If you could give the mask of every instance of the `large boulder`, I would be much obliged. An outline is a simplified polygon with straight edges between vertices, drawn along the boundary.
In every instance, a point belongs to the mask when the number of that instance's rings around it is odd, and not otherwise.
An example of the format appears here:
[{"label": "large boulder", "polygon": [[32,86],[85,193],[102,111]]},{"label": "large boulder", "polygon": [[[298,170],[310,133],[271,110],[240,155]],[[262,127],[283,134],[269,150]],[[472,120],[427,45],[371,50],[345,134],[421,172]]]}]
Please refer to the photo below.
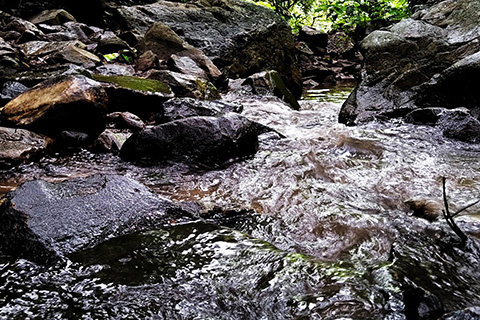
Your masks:
[{"label": "large boulder", "polygon": [[480,11],[480,0],[460,0],[456,1],[446,0],[434,4],[416,12],[411,18],[403,20],[386,30],[373,31],[362,41],[361,46],[365,59],[362,74],[362,79],[357,88],[343,106],[339,118],[340,122],[350,125],[386,118],[403,117],[415,109],[438,107],[447,109],[466,108],[472,111],[477,108],[480,101],[480,91],[476,90],[479,82],[477,74],[480,64],[480,43],[478,39],[480,32],[478,15],[471,13]]},{"label": "large boulder", "polygon": [[58,138],[61,132],[66,131],[82,132],[96,138],[105,128],[105,116],[107,109],[108,96],[100,83],[82,76],[67,76],[44,82],[30,90],[25,92],[9,102],[0,111],[0,118],[3,123],[16,127],[27,128],[54,138]]},{"label": "large boulder", "polygon": [[142,37],[155,22],[160,22],[168,26],[180,36],[189,44],[201,50],[212,60],[214,64],[230,78],[245,78],[252,74],[267,70],[275,70],[279,72],[290,90],[298,97],[301,93],[301,75],[296,63],[294,42],[289,25],[271,10],[244,1],[234,0],[212,2],[180,2],[160,1],[148,5],[128,7],[120,6],[117,10],[118,22],[127,30],[132,30]]},{"label": "large boulder", "polygon": [[16,258],[20,257],[41,263],[49,263],[61,260],[66,255],[85,248],[90,247],[115,237],[139,231],[155,229],[177,218],[177,214],[184,214],[176,205],[154,193],[143,185],[131,179],[121,176],[96,175],[91,177],[74,179],[60,183],[52,183],[40,180],[26,182],[4,198],[0,205],[0,254]]},{"label": "large boulder", "polygon": [[219,165],[231,159],[255,154],[258,147],[258,125],[237,114],[232,113],[221,117],[191,117],[170,122],[135,133],[126,141],[121,150],[120,156],[124,159],[129,161],[148,160],[160,161],[165,160],[184,160],[191,163],[209,166]]}]

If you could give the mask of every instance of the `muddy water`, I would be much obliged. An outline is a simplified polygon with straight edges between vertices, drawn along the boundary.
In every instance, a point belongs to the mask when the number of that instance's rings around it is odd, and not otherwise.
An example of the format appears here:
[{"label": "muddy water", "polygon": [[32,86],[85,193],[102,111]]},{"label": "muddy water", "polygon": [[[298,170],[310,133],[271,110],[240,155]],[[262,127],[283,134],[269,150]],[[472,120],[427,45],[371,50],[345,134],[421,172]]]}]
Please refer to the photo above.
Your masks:
[{"label": "muddy water", "polygon": [[443,209],[441,176],[447,177],[447,188],[452,210],[459,209],[480,197],[480,147],[447,140],[434,128],[413,126],[398,121],[371,124],[359,127],[346,127],[337,123],[337,116],[346,91],[316,91],[301,102],[302,111],[293,111],[274,99],[243,101],[246,116],[273,128],[286,137],[281,139],[273,133],[262,136],[259,152],[254,156],[212,171],[174,163],[153,166],[136,166],[120,161],[116,157],[82,152],[74,156],[44,159],[38,164],[24,165],[2,174],[1,190],[8,190],[24,180],[35,178],[58,180],[100,172],[123,174],[142,181],[157,192],[176,201],[196,201],[207,207],[254,208],[258,214],[246,214],[218,225],[218,221],[201,220],[116,239],[72,256],[69,266],[45,270],[26,261],[0,264],[0,318],[17,319],[33,318],[68,319],[407,319],[418,318],[418,303],[425,302],[420,316],[436,317],[442,313],[480,304],[479,246],[477,238],[480,234],[480,206],[474,206],[456,219],[460,227],[469,234],[470,241],[461,246],[442,218],[434,217]]}]

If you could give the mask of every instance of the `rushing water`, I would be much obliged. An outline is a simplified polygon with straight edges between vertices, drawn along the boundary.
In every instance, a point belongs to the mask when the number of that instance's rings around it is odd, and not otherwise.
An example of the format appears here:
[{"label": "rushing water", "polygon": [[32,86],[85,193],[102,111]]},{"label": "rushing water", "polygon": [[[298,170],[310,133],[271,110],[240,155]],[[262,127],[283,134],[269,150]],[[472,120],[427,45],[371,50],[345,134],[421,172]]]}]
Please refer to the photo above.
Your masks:
[{"label": "rushing water", "polygon": [[[110,155],[94,155],[84,152],[71,156],[44,159],[38,164],[23,165],[2,174],[0,190],[7,190],[28,179],[41,178],[55,181],[100,172],[126,175],[141,181],[159,193],[175,201],[197,201],[209,209],[217,206],[229,209],[252,208],[259,214],[244,213],[229,219],[204,219],[114,239],[95,247],[72,255],[67,266],[44,268],[24,260],[0,264],[0,318],[11,319],[369,319],[413,319],[419,303],[427,305],[425,313],[456,310],[480,304],[480,252],[477,239],[480,235],[479,207],[474,206],[456,219],[459,226],[471,236],[467,245],[459,245],[454,234],[440,216],[443,208],[441,176],[447,177],[447,189],[452,211],[480,198],[480,147],[447,140],[434,128],[408,125],[397,121],[348,128],[337,123],[337,116],[346,91],[317,91],[301,102],[302,111],[293,111],[273,98],[243,101],[246,116],[273,128],[286,137],[281,139],[273,133],[262,136],[260,149],[256,155],[215,170],[207,170],[174,163],[155,166],[135,166]],[[412,203],[427,210],[429,220],[413,215]],[[430,217],[440,213],[438,220]]]}]

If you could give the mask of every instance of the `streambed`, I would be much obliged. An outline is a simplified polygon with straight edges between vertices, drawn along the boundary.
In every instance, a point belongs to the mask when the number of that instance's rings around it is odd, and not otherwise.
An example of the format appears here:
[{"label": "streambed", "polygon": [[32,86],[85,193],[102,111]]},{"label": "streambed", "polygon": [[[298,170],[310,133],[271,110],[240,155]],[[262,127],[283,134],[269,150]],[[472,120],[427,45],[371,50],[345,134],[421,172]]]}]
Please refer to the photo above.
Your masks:
[{"label": "streambed", "polygon": [[[447,190],[452,210],[459,209],[480,197],[480,147],[448,140],[435,128],[409,125],[397,120],[349,128],[337,123],[337,114],[349,90],[315,92],[301,102],[302,111],[293,111],[273,98],[243,100],[245,116],[273,128],[287,138],[279,139],[273,134],[263,135],[257,155],[214,170],[207,170],[175,163],[152,166],[135,166],[110,155],[94,155],[84,151],[71,156],[44,159],[36,164],[23,165],[0,174],[1,190],[7,191],[23,181],[38,178],[54,181],[96,173],[121,174],[143,182],[158,193],[175,201],[196,201],[207,207],[217,206],[230,209],[252,208],[258,213],[246,213],[220,223],[207,219],[171,225],[161,229],[118,238],[71,256],[68,266],[43,268],[24,260],[0,263],[0,318],[11,319],[332,319],[408,319],[414,316],[437,317],[443,313],[480,304],[480,251],[477,238],[480,234],[479,207],[473,207],[456,219],[460,227],[471,236],[466,246],[458,245],[455,236],[441,217],[443,207],[441,177],[447,177]],[[441,218],[431,221],[413,215],[411,203],[426,203],[429,211]]]}]

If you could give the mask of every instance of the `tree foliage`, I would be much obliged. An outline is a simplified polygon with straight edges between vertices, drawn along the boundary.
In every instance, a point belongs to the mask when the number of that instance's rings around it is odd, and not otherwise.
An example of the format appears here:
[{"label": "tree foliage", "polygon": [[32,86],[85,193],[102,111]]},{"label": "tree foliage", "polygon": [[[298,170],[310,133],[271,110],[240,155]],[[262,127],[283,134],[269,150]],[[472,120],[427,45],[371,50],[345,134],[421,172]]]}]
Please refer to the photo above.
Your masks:
[{"label": "tree foliage", "polygon": [[257,3],[271,8],[289,22],[294,30],[306,25],[328,30],[329,29],[334,29],[353,30],[356,26],[364,27],[379,20],[395,21],[409,16],[409,0],[252,0]]}]

